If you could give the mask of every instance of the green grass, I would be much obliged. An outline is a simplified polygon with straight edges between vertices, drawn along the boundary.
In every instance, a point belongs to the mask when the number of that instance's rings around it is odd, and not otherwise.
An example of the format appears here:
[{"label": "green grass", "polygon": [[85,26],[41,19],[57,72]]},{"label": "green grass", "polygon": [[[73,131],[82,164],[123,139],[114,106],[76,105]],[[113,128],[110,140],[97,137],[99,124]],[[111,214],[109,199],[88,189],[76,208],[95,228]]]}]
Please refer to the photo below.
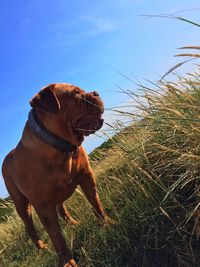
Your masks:
[{"label": "green grass", "polygon": [[11,200],[9,197],[5,199],[1,199],[0,197],[0,223],[3,222],[5,222],[8,218],[8,216],[12,214],[13,210],[13,205]]}]

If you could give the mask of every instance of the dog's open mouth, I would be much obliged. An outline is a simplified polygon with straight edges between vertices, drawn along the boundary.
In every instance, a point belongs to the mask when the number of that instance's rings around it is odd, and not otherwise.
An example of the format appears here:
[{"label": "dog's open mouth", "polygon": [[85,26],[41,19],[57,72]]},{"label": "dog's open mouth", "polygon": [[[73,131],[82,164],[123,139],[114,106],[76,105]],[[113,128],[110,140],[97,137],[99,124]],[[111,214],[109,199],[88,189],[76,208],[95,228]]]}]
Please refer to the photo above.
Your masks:
[{"label": "dog's open mouth", "polygon": [[90,136],[89,135],[94,133],[99,130],[102,126],[104,121],[102,118],[94,119],[96,118],[84,119],[82,118],[77,121],[75,127],[75,131],[79,134],[86,136]]}]

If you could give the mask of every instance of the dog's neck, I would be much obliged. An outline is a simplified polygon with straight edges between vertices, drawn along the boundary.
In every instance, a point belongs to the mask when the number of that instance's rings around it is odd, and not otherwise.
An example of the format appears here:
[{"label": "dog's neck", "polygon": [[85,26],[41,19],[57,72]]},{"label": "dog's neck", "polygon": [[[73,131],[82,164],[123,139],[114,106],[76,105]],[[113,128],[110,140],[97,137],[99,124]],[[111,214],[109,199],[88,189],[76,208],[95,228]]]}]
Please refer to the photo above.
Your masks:
[{"label": "dog's neck", "polygon": [[28,120],[28,124],[32,133],[33,133],[41,140],[50,146],[60,151],[67,153],[76,153],[78,146],[72,144],[66,140],[63,139],[57,136],[53,133],[48,130],[40,120],[37,115],[35,110],[33,108],[29,113]]}]

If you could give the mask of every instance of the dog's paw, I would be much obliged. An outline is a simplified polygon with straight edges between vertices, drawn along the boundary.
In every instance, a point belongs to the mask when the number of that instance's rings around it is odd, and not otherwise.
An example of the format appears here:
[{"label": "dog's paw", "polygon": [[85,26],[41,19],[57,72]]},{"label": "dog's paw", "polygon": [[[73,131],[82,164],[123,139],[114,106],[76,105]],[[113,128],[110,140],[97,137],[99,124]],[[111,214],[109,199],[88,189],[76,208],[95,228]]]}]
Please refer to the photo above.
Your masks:
[{"label": "dog's paw", "polygon": [[78,221],[77,221],[71,217],[69,220],[69,218],[67,219],[66,220],[68,224],[74,225],[78,225]]},{"label": "dog's paw", "polygon": [[74,259],[70,259],[72,260],[68,261],[68,263],[67,263],[62,267],[78,267],[78,266],[75,261]]},{"label": "dog's paw", "polygon": [[37,244],[38,249],[43,250],[48,248],[48,244],[44,243],[42,240],[38,240],[36,246]]},{"label": "dog's paw", "polygon": [[108,216],[105,216],[102,221],[103,225],[115,225],[118,223],[116,221],[112,219]]}]

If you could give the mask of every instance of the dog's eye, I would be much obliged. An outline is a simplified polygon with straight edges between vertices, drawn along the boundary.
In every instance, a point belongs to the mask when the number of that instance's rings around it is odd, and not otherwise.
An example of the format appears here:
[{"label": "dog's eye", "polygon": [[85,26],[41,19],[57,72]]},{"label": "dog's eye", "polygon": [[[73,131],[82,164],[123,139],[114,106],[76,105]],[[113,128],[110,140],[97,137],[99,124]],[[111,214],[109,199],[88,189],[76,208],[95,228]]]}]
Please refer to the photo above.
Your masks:
[{"label": "dog's eye", "polygon": [[75,89],[73,93],[75,94],[79,94],[81,92],[77,89]]}]

